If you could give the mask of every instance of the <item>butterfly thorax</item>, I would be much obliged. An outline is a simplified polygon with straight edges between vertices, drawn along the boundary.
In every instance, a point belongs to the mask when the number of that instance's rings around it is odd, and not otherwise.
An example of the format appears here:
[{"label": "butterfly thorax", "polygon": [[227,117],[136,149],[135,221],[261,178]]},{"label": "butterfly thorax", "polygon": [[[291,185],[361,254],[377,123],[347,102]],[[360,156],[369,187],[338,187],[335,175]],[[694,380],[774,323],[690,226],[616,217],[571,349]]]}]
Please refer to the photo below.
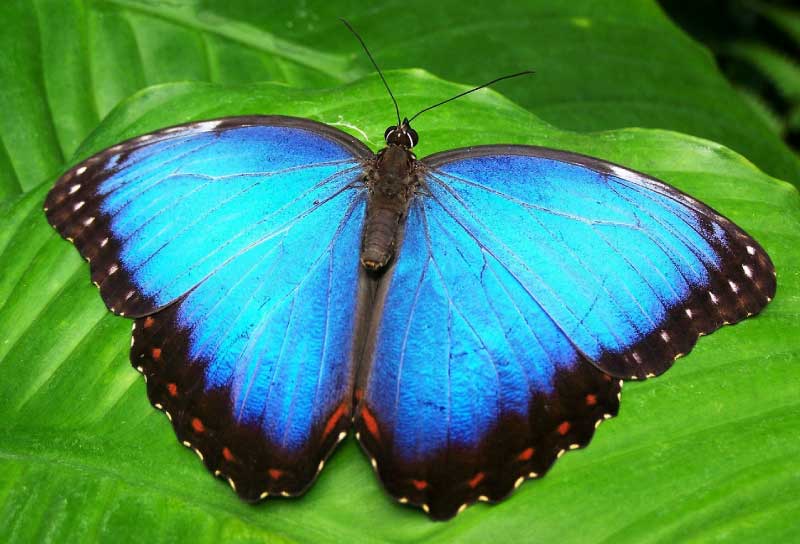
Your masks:
[{"label": "butterfly thorax", "polygon": [[406,146],[391,144],[377,154],[373,166],[367,172],[368,201],[361,246],[361,263],[365,268],[375,271],[383,269],[394,254],[399,233],[403,224],[411,201],[418,184],[418,178],[415,167],[416,161],[413,153]]}]

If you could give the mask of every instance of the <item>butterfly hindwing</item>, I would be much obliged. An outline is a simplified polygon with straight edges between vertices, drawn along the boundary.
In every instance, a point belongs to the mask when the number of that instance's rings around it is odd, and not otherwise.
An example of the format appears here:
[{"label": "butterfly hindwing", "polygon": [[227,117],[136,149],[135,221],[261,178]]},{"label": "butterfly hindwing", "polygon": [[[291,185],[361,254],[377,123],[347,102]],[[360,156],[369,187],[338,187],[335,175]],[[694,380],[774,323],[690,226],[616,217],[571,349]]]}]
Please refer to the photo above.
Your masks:
[{"label": "butterfly hindwing", "polygon": [[227,479],[241,497],[254,502],[270,494],[295,495],[303,492],[314,479],[328,454],[349,428],[354,368],[351,355],[358,276],[358,251],[364,211],[364,194],[351,189],[335,196],[279,234],[242,252],[167,308],[136,320],[130,360],[146,376],[151,403],[168,413],[180,441],[199,451],[209,470]]},{"label": "butterfly hindwing", "polygon": [[72,241],[91,266],[92,277],[109,309],[119,314],[135,317],[151,313],[175,300],[246,247],[303,212],[308,204],[329,194],[327,183],[348,184],[362,170],[360,160],[373,155],[364,145],[343,132],[313,121],[276,116],[248,116],[199,122],[168,128],[121,143],[82,162],[62,176],[46,198],[45,207],[49,221],[66,238]]},{"label": "butterfly hindwing", "polygon": [[457,240],[465,234],[456,223],[436,216],[434,201],[416,201],[410,212],[401,251],[390,281],[369,372],[364,382],[355,423],[358,435],[387,490],[401,501],[419,505],[437,519],[447,519],[475,500],[499,501],[524,479],[543,475],[562,451],[588,443],[598,422],[617,413],[620,382],[583,361],[581,355],[545,316],[526,300],[523,292],[496,263],[490,264],[477,246]]},{"label": "butterfly hindwing", "polygon": [[359,385],[361,401],[356,410],[356,430],[388,490],[400,500],[420,505],[435,517],[447,518],[474,500],[499,500],[527,477],[542,475],[562,451],[587,444],[598,421],[617,413],[620,378],[642,378],[664,372],[679,354],[689,351],[699,335],[759,311],[775,293],[774,274],[767,255],[749,236],[702,204],[652,178],[581,156],[528,147],[498,146],[442,153],[425,159],[425,186],[411,207],[402,247],[390,276],[368,366]]}]

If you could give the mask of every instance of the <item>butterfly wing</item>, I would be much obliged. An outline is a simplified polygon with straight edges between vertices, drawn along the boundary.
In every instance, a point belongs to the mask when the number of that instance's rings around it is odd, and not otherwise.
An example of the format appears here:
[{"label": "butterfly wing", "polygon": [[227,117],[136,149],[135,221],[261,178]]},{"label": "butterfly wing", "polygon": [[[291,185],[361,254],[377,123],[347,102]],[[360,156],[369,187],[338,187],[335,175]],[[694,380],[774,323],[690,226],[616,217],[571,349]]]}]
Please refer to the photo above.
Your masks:
[{"label": "butterfly wing", "polygon": [[361,160],[373,156],[364,146],[343,133],[310,121],[270,117],[248,117],[193,124],[134,139],[93,157],[66,173],[47,198],[48,215],[60,233],[73,239],[83,255],[91,260],[93,276],[107,304],[118,312],[136,316],[130,362],[145,375],[151,403],[168,414],[180,441],[194,449],[213,473],[227,479],[242,498],[255,501],[269,494],[295,495],[304,491],[316,476],[324,460],[349,426],[354,368],[351,357],[359,271],[358,256],[366,196],[356,185],[363,174]]},{"label": "butterfly wing", "polygon": [[309,120],[277,116],[247,116],[197,122],[165,129],[118,144],[80,163],[61,176],[44,203],[48,220],[60,234],[75,244],[82,256],[90,262],[92,278],[108,307],[117,314],[135,317],[147,315],[169,304],[262,236],[303,213],[309,203],[329,195],[329,183],[349,183],[362,169],[360,161],[373,155],[361,142],[338,130]]},{"label": "butterfly wing", "polygon": [[564,450],[587,445],[599,420],[617,413],[620,378],[640,378],[662,373],[703,334],[759,311],[775,293],[773,266],[760,246],[740,229],[703,204],[652,178],[587,157],[522,146],[492,146],[437,154],[424,160],[426,188],[412,205],[399,257],[385,288],[382,318],[377,322],[369,364],[358,385],[361,401],[356,410],[356,430],[389,492],[404,501],[420,505],[436,518],[448,518],[473,500],[500,500],[527,477],[541,475]]}]

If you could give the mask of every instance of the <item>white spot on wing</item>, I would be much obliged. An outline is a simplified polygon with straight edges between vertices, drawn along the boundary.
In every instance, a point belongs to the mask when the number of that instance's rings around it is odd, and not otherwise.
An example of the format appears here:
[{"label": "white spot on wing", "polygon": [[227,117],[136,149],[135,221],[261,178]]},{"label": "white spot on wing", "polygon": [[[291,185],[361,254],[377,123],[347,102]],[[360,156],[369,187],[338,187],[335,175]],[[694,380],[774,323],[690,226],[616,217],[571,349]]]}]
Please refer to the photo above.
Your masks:
[{"label": "white spot on wing", "polygon": [[686,309],[685,312],[686,314],[690,319],[693,318],[693,313],[691,309]]},{"label": "white spot on wing", "polygon": [[95,218],[96,217],[89,217],[83,221],[84,226],[88,226],[92,224],[94,222]]},{"label": "white spot on wing", "polygon": [[738,289],[739,291],[737,284],[732,281],[729,280],[728,282],[731,289],[734,293],[738,293]]},{"label": "white spot on wing", "polygon": [[754,247],[748,245],[746,248],[747,252],[751,255],[755,255],[756,252]]},{"label": "white spot on wing", "polygon": [[87,169],[87,167],[86,166],[82,166],[76,170],[76,175],[80,175],[84,173]]},{"label": "white spot on wing", "polygon": [[113,264],[108,270],[108,274],[111,275],[112,275],[118,271],[118,266],[117,264]]},{"label": "white spot on wing", "polygon": [[716,304],[718,303],[718,299],[714,293],[710,291],[709,292],[710,298],[713,303]]},{"label": "white spot on wing", "polygon": [[81,185],[82,184],[75,184],[70,187],[69,194],[73,194],[80,189]]},{"label": "white spot on wing", "polygon": [[744,264],[743,263],[742,268],[745,274],[748,278],[752,278],[752,270],[748,265]]},{"label": "white spot on wing", "polygon": [[203,131],[208,131],[212,130],[218,126],[222,122],[219,120],[215,120],[213,121],[209,121],[198,123],[195,129]]},{"label": "white spot on wing", "polygon": [[106,247],[104,246],[108,244],[109,238],[107,238],[107,237],[103,239],[100,244],[100,247]]},{"label": "white spot on wing", "polygon": [[660,335],[663,341],[665,342],[669,342],[670,338],[668,333],[666,331],[662,330],[660,333]]},{"label": "white spot on wing", "polygon": [[84,201],[80,201],[73,206],[73,211],[76,211],[83,207],[85,203]]},{"label": "white spot on wing", "polygon": [[610,164],[607,165],[613,174],[614,175],[622,179],[641,183],[643,184],[647,184],[646,180],[632,171],[619,167],[615,165]]}]

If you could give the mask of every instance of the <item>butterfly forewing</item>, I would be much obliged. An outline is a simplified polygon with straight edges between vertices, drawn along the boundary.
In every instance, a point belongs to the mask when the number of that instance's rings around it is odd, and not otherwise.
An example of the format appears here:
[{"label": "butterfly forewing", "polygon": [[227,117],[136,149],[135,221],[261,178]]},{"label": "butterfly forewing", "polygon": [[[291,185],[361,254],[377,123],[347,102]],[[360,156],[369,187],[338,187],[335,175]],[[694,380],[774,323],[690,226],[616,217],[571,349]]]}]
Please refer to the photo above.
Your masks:
[{"label": "butterfly forewing", "polygon": [[110,310],[129,316],[146,315],[166,306],[247,247],[299,217],[330,193],[330,186],[345,186],[361,174],[361,159],[372,155],[361,143],[342,132],[312,121],[274,116],[250,116],[195,123],[166,129],[130,140],[94,156],[68,171],[50,192],[45,204],[49,221],[65,237],[73,241],[83,256],[91,262],[92,276]]}]

